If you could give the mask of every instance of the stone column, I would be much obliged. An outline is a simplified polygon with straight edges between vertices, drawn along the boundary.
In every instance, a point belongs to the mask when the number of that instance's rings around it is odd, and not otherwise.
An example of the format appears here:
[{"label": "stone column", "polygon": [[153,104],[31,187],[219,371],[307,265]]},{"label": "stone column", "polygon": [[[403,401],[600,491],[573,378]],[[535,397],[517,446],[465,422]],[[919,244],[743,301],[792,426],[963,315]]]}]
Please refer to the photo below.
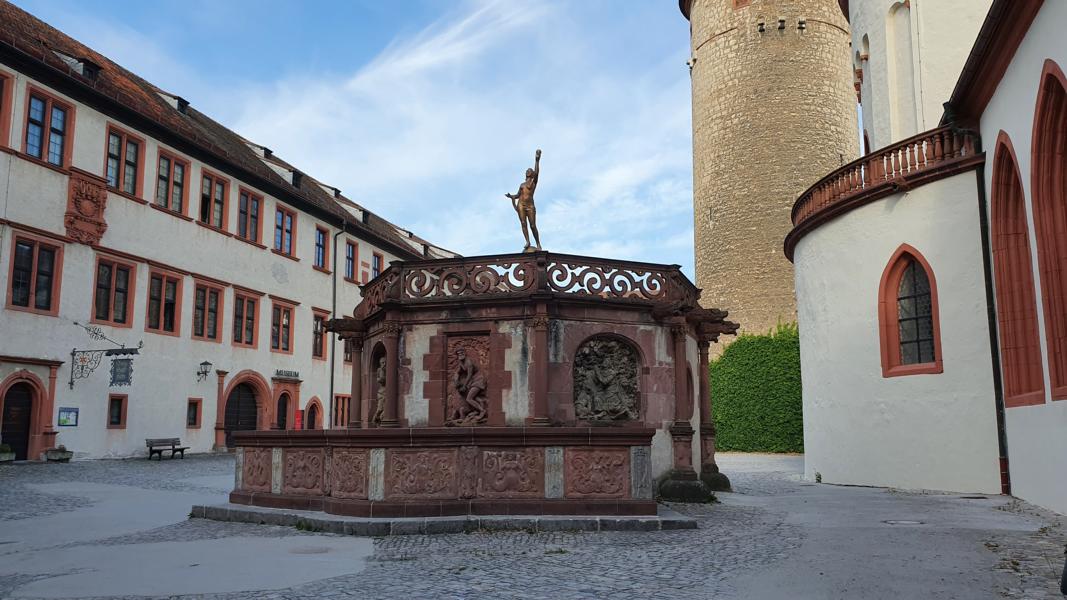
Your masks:
[{"label": "stone column", "polygon": [[216,413],[215,438],[214,451],[225,450],[225,409],[224,386],[225,378],[228,372],[221,370],[216,370],[217,380],[217,394]]},{"label": "stone column", "polygon": [[661,482],[659,492],[663,499],[682,502],[707,502],[711,497],[711,493],[707,486],[701,481],[693,467],[692,442],[694,431],[688,419],[692,417],[692,407],[688,398],[686,344],[688,329],[683,317],[670,325],[673,343],[675,408],[674,413],[674,421],[668,429],[672,439],[673,467],[665,479]]},{"label": "stone column", "polygon": [[698,400],[700,404],[700,446],[701,450],[700,471],[700,478],[712,491],[729,491],[731,487],[729,479],[720,472],[715,461],[715,431],[710,394],[709,353],[710,342],[706,338],[701,338],[698,343],[699,353],[699,395]]},{"label": "stone column", "polygon": [[398,387],[399,351],[400,323],[393,321],[388,321],[385,325],[386,371],[386,384],[385,405],[380,427],[399,427],[398,414],[398,401],[399,391]]},{"label": "stone column", "polygon": [[548,414],[548,391],[547,387],[549,354],[548,343],[548,330],[550,321],[544,304],[540,304],[537,308],[537,315],[532,319],[533,333],[533,364],[532,375],[533,397],[533,414],[530,422],[531,426],[547,426],[551,424]]},{"label": "stone column", "polygon": [[352,372],[351,393],[349,403],[347,428],[352,429],[362,428],[362,382],[364,337],[358,336],[344,340],[349,344],[352,361]]},{"label": "stone column", "polygon": [[42,437],[43,451],[55,447],[55,439],[58,433],[54,426],[56,387],[58,365],[51,365],[49,369],[49,385],[47,398],[42,411],[43,422]]}]

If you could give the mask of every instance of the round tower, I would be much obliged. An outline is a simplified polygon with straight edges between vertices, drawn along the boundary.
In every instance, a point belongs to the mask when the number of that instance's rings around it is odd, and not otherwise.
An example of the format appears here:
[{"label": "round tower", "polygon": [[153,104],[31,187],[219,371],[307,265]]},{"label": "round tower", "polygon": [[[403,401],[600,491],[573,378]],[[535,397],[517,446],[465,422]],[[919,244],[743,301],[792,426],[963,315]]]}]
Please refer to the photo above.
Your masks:
[{"label": "round tower", "polygon": [[695,260],[697,285],[703,289],[703,304],[725,307],[746,332],[764,333],[781,321],[795,321],[796,311],[792,265],[783,254],[783,241],[791,227],[790,213],[793,202],[811,184],[838,167],[857,158],[859,150],[856,99],[851,66],[849,26],[838,0],[680,0],[681,11],[690,20],[694,171]]}]

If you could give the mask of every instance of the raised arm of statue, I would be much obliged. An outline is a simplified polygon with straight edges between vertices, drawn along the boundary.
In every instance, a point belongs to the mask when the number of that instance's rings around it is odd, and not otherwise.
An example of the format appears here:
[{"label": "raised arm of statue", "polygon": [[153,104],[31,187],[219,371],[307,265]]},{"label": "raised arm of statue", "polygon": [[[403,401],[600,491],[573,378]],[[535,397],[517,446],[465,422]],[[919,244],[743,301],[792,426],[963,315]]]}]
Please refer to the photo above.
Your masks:
[{"label": "raised arm of statue", "polygon": [[535,187],[538,180],[539,174],[539,163],[541,156],[541,150],[537,149],[535,153],[535,164],[533,170],[533,184]]}]

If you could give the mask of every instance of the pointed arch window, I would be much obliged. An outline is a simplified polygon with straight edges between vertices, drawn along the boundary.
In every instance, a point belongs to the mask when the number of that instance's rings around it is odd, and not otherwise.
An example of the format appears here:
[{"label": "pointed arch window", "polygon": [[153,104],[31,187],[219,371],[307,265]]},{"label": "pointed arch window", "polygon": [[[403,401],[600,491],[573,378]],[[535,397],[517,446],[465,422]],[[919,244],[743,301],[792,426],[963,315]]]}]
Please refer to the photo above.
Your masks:
[{"label": "pointed arch window", "polygon": [[997,141],[993,166],[991,204],[991,233],[1001,366],[1006,407],[1014,407],[1044,403],[1043,367],[1038,332],[1037,309],[1024,196],[1015,153],[1009,137],[1002,131]]},{"label": "pointed arch window", "polygon": [[1034,121],[1031,169],[1032,181],[1031,187],[1039,270],[1052,397],[1055,401],[1067,399],[1067,263],[1067,237],[1063,234],[1067,226],[1067,162],[1063,159],[1067,148],[1067,78],[1055,61],[1047,60],[1042,74]]},{"label": "pointed arch window", "polygon": [[895,252],[883,274],[879,292],[879,313],[882,368],[884,377],[939,373],[943,371],[940,340],[936,283],[932,270],[920,253],[912,247],[904,244]]}]

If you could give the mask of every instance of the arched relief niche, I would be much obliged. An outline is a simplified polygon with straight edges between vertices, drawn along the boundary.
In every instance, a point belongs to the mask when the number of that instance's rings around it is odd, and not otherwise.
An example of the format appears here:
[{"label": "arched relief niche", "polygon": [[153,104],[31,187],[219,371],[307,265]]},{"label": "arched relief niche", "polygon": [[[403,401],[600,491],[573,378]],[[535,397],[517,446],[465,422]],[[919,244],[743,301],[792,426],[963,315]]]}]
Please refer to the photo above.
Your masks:
[{"label": "arched relief niche", "polygon": [[631,342],[615,336],[595,336],[580,344],[575,354],[573,372],[573,397],[576,419],[583,421],[631,421],[640,419],[640,376],[641,362],[639,352]]},{"label": "arched relief niche", "polygon": [[368,423],[373,427],[379,426],[384,414],[386,398],[386,360],[387,356],[386,349],[383,343],[377,342],[374,346],[370,355],[370,363],[368,368],[367,387],[369,392],[368,396],[367,411]]}]

